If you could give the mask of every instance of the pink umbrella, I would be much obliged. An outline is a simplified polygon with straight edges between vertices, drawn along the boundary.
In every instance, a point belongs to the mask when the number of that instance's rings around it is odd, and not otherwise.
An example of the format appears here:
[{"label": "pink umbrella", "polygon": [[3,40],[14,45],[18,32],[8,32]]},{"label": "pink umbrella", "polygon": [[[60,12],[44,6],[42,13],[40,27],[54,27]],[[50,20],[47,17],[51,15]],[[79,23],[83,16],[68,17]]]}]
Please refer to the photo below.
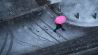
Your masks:
[{"label": "pink umbrella", "polygon": [[67,21],[67,17],[65,16],[57,16],[55,20],[55,23],[58,24],[63,24]]}]

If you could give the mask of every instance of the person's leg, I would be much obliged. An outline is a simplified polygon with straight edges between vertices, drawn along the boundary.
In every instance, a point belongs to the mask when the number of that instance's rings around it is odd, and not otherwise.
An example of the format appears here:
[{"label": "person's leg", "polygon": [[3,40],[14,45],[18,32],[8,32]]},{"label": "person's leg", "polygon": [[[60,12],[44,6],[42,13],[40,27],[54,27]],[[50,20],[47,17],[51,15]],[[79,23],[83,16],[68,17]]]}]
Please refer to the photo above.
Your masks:
[{"label": "person's leg", "polygon": [[61,28],[61,25],[57,24],[56,23],[56,28],[52,31],[57,32],[55,31]]},{"label": "person's leg", "polygon": [[61,29],[64,31],[66,31],[63,27],[61,24]]}]

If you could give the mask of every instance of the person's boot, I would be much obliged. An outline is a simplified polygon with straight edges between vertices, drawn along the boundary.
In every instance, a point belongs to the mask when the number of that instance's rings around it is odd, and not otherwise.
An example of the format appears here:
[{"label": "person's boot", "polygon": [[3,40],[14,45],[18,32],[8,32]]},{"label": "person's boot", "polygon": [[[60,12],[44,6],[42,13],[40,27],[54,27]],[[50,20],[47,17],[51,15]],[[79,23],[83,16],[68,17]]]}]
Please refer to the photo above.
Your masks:
[{"label": "person's boot", "polygon": [[60,28],[64,31],[67,31],[63,28]]},{"label": "person's boot", "polygon": [[56,32],[56,30],[52,30],[55,32]]}]

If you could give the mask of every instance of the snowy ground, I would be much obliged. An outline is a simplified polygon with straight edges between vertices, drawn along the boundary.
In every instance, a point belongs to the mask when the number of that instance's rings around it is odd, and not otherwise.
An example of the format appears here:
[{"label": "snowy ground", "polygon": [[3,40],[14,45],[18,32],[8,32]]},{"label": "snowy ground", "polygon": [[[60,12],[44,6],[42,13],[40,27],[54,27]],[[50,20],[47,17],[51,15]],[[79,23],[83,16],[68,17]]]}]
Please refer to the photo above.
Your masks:
[{"label": "snowy ground", "polygon": [[[68,23],[79,26],[89,27],[98,26],[98,15],[96,15],[96,19],[93,17],[94,13],[98,13],[98,5],[97,7],[98,3],[98,0],[92,0],[94,1],[88,0],[83,0],[85,1],[79,0],[63,0],[61,3],[61,8],[63,13],[68,16],[69,20]],[[79,19],[74,16],[74,15],[78,14],[76,13],[79,13]]]},{"label": "snowy ground", "polygon": [[[64,26],[66,30],[67,31],[58,30],[57,33],[53,32],[53,30],[55,27],[54,23],[53,22],[54,18],[51,17],[51,15],[49,15],[49,12],[45,11],[44,12],[42,15],[42,16],[35,18],[30,18],[29,15],[25,16],[25,18],[23,17],[20,18],[22,19],[18,18],[21,20],[13,21],[9,21],[9,24],[2,24],[0,29],[1,29],[0,33],[1,33],[0,38],[0,42],[1,46],[0,44],[1,48],[0,46],[1,49],[3,46],[4,44],[4,48],[3,48],[1,52],[1,50],[0,48],[1,53],[0,51],[1,54],[2,52],[2,55],[5,55],[6,53],[9,54],[17,55],[28,52],[37,50],[38,49],[44,48],[49,46],[53,45],[66,41],[79,37],[81,37],[85,35],[86,35],[86,31],[82,28],[80,28],[72,27],[68,25],[64,25]],[[6,41],[4,40],[7,39]]]},{"label": "snowy ground", "polygon": [[[42,15],[37,17],[33,17],[32,15],[26,15],[24,18],[24,16],[20,18],[17,18],[20,20],[9,21],[8,23],[4,23],[0,24],[0,55],[7,55],[5,54],[14,55],[20,55],[20,54],[32,51],[36,51],[35,50],[47,47],[53,45],[66,41],[70,40],[87,35],[87,33],[86,28],[77,27],[66,24],[65,23],[64,27],[66,30],[67,31],[58,30],[57,33],[53,32],[53,30],[55,27],[54,23],[53,20],[54,22],[54,17],[52,12],[48,11],[46,10],[48,9],[45,9]],[[63,4],[62,7],[63,7],[62,11],[63,11],[65,15],[69,16],[69,20],[68,23],[80,26],[88,27],[89,26],[97,26],[97,21],[98,21],[97,17],[96,20],[94,19],[90,16],[95,10],[95,7],[97,3],[97,0],[93,1],[91,2],[93,3],[89,3],[92,1],[88,0],[83,1],[77,0],[79,1],[73,0],[74,1],[70,0],[63,0],[64,4],[62,3]],[[80,18],[78,19],[75,18],[74,15],[76,13],[79,12],[80,14]],[[93,5],[91,4],[94,3]],[[91,9],[89,9],[90,7]],[[93,7],[94,9],[92,9]]]}]

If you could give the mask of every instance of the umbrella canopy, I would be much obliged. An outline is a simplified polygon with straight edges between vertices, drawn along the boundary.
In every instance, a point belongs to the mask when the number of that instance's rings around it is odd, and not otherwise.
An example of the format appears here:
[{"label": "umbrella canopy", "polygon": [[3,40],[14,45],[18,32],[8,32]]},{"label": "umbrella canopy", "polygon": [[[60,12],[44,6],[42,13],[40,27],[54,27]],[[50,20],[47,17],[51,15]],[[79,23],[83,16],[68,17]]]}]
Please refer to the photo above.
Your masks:
[{"label": "umbrella canopy", "polygon": [[55,23],[58,24],[64,24],[66,22],[67,18],[66,16],[57,16],[55,20]]}]

